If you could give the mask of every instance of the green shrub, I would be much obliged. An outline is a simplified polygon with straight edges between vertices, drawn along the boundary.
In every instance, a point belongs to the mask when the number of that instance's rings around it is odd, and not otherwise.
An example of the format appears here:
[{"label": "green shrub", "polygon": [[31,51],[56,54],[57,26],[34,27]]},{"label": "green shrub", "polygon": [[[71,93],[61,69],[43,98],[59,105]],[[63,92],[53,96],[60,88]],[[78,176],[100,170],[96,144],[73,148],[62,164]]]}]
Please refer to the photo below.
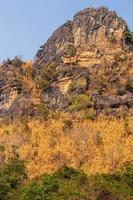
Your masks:
[{"label": "green shrub", "polygon": [[43,192],[39,186],[35,181],[30,182],[24,189],[23,189],[21,193],[22,193],[20,197],[19,196],[19,200],[44,200],[43,196]]},{"label": "green shrub", "polygon": [[56,69],[56,65],[53,63],[51,63],[48,67],[44,66],[41,68],[41,75],[42,79],[50,80],[55,79],[56,79],[58,75],[58,71]]},{"label": "green shrub", "polygon": [[79,89],[83,89],[87,86],[87,82],[86,78],[82,77],[78,79],[73,82],[72,82],[69,84],[68,91],[71,92],[74,90]]},{"label": "green shrub", "polygon": [[89,108],[85,110],[84,113],[84,118],[87,119],[94,120],[96,115],[96,110],[92,108]]},{"label": "green shrub", "polygon": [[24,162],[20,160],[16,157],[11,157],[8,162],[0,171],[0,200],[4,200],[9,199],[10,195],[16,190],[24,178],[25,174],[25,171]]},{"label": "green shrub", "polygon": [[41,46],[40,47],[36,54],[36,57],[38,57],[42,54],[44,46],[43,45]]},{"label": "green shrub", "polygon": [[69,107],[69,111],[79,111],[87,108],[90,102],[89,97],[87,95],[83,94],[75,96],[71,96],[70,98],[71,104]]},{"label": "green shrub", "polygon": [[[11,188],[10,185],[10,181],[5,181],[5,177],[2,179],[0,175],[0,184],[2,180],[3,185],[1,184],[0,190],[0,194],[4,195],[0,197],[1,200],[40,200],[76,200],[80,199],[87,200],[94,200],[92,199],[101,200],[109,199],[116,200],[131,200],[133,195],[133,162],[127,162],[118,172],[110,174],[99,174],[86,176],[82,171],[69,167],[65,166],[51,174],[45,174],[41,177],[36,180],[27,182],[23,189],[23,185],[18,191],[18,188],[14,190],[15,194],[14,196],[13,192],[8,195]],[[13,172],[11,169],[10,173],[11,177]],[[19,195],[17,194],[19,190]],[[16,168],[15,171],[16,173]]]},{"label": "green shrub", "polygon": [[54,63],[51,63],[50,65],[46,67],[47,66],[43,66],[40,71],[40,79],[38,83],[40,87],[41,88],[45,91],[49,89],[50,89],[51,85],[51,82],[55,80],[58,76],[58,71],[56,71],[56,67],[55,67]]},{"label": "green shrub", "polygon": [[126,31],[125,33],[124,31],[124,39],[127,44],[130,43],[132,43],[133,39],[133,36],[131,32],[130,31]]},{"label": "green shrub", "polygon": [[50,113],[48,108],[45,104],[41,103],[39,106],[39,112],[41,116],[42,116],[44,120],[48,120],[49,114]]},{"label": "green shrub", "polygon": [[43,81],[43,79],[39,81],[39,85],[42,90],[47,91],[49,88],[50,90],[51,85],[50,81],[44,79]]}]

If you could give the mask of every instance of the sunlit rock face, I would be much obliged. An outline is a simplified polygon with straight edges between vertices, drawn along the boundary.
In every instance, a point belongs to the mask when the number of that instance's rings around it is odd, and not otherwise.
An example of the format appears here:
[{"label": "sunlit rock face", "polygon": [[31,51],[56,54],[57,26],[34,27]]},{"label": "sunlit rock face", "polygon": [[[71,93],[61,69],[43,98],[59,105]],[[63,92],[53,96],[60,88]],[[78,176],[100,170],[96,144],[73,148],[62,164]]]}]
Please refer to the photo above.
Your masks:
[{"label": "sunlit rock face", "polygon": [[[101,7],[96,9],[92,8],[87,8],[75,14],[73,20],[66,23],[55,31],[49,39],[46,44],[44,44],[38,52],[33,69],[33,75],[35,80],[44,79],[44,77],[40,75],[44,69],[48,72],[52,63],[58,75],[55,79],[51,80],[51,87],[49,92],[43,91],[41,95],[41,102],[45,103],[51,108],[62,110],[66,110],[71,104],[69,97],[73,95],[80,95],[84,94],[89,96],[91,103],[88,104],[101,112],[101,109],[107,108],[111,108],[111,110],[122,110],[125,105],[122,99],[115,94],[110,94],[109,90],[113,87],[120,87],[117,85],[121,85],[122,77],[117,75],[117,71],[122,63],[115,60],[118,54],[121,58],[123,63],[125,59],[125,45],[123,37],[124,34],[127,29],[127,23],[114,12],[110,11],[106,7]],[[108,74],[105,81],[99,79],[103,72]],[[111,84],[111,80],[115,79],[116,75],[116,79],[120,79]],[[115,72],[111,74],[113,67]],[[103,81],[103,84],[100,83]]]},{"label": "sunlit rock face", "polygon": [[[92,8],[88,8],[75,14],[73,21],[69,21],[55,31],[46,44],[43,45],[42,50],[38,55],[36,61],[36,66],[39,66],[44,64],[48,64],[54,60],[58,62],[60,61],[59,58],[65,54],[67,54],[67,56],[71,56],[79,50],[90,51],[102,50],[106,51],[111,49],[122,48],[123,33],[127,28],[126,22],[122,19],[118,17],[116,13],[109,11],[107,8],[101,7],[97,9]],[[112,46],[111,42],[114,38],[115,42]],[[69,46],[70,48],[71,46],[71,52],[70,50]]]},{"label": "sunlit rock face", "polygon": [[15,65],[16,60],[8,61],[0,66],[0,116],[15,115],[39,115],[38,108],[40,104],[44,104],[48,109],[67,112],[73,107],[79,103],[84,104],[84,102],[76,102],[82,99],[85,100],[86,108],[91,108],[95,109],[97,114],[102,112],[113,113],[116,115],[122,110],[126,111],[133,108],[133,95],[132,76],[133,54],[131,49],[133,48],[132,42],[127,44],[126,45],[124,35],[128,30],[126,22],[115,13],[104,7],[96,8],[87,8],[75,14],[73,20],[67,22],[57,29],[48,40],[45,44],[41,46],[36,55],[35,61],[33,65],[30,74],[23,69],[24,63],[19,63],[19,67]]}]

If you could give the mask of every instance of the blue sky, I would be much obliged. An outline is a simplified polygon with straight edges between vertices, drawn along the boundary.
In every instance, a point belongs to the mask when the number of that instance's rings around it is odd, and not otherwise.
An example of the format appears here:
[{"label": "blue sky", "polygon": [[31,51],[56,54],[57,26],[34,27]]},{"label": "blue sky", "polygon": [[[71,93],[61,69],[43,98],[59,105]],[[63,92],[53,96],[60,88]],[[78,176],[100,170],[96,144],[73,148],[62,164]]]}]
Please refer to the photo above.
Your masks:
[{"label": "blue sky", "polygon": [[98,7],[103,5],[107,7],[111,10],[117,11],[118,15],[122,17],[127,21],[129,27],[133,32],[133,0],[0,0],[0,61],[7,58],[7,57],[12,58],[16,55],[20,55],[25,59],[32,59],[34,56],[37,50],[43,43],[47,41],[52,32],[66,21],[72,19],[73,15],[78,11],[86,7]]}]

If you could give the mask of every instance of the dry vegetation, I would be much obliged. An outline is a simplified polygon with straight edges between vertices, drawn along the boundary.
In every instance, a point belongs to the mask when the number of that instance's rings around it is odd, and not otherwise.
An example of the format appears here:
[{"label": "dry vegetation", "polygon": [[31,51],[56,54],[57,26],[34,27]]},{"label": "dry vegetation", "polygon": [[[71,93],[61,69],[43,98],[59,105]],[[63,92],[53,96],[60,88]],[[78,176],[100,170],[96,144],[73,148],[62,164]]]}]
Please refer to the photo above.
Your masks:
[{"label": "dry vegetation", "polygon": [[3,145],[0,156],[1,160],[5,158],[10,153],[12,148],[16,148],[20,155],[22,159],[26,160],[27,169],[28,173],[31,177],[38,176],[45,172],[49,172],[54,171],[65,164],[69,166],[79,168],[77,169],[82,169],[85,173],[89,174],[98,172],[99,173],[105,173],[112,172],[119,168],[124,162],[129,161],[133,159],[133,118],[115,119],[108,119],[104,118],[93,121],[90,120],[78,121],[73,122],[70,117],[65,116],[60,119],[52,119],[45,122],[40,119],[33,119],[29,121],[26,117],[23,120],[14,122],[13,124],[9,123],[1,122],[0,134],[1,148]]}]

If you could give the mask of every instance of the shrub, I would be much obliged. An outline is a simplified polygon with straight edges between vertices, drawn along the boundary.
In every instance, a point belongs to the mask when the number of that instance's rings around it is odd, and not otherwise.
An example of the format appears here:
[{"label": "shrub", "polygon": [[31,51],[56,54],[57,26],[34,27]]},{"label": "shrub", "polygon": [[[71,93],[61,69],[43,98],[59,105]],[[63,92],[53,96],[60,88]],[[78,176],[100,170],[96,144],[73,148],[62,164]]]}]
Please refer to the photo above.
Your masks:
[{"label": "shrub", "polygon": [[96,110],[92,108],[89,108],[84,111],[84,115],[85,119],[87,119],[94,120],[96,115]]},{"label": "shrub", "polygon": [[41,116],[42,116],[44,120],[48,120],[49,114],[49,110],[47,106],[45,104],[41,103],[39,106],[39,112]]},{"label": "shrub", "polygon": [[17,88],[16,89],[18,93],[19,94],[20,94],[22,90],[22,85],[23,87],[21,80],[16,79],[11,82],[11,87]]},{"label": "shrub", "polygon": [[41,68],[40,75],[41,76],[40,79],[39,84],[41,88],[45,91],[49,89],[51,86],[51,82],[55,80],[58,76],[58,71],[56,71],[56,65],[55,67],[54,63],[51,63],[48,67],[44,66]]},{"label": "shrub", "polygon": [[18,68],[22,67],[23,63],[23,61],[17,56],[13,59],[12,64],[13,65]]},{"label": "shrub", "polygon": [[129,78],[126,83],[125,86],[126,90],[130,92],[133,92],[133,85],[132,80],[129,79],[131,78]]},{"label": "shrub", "polygon": [[50,81],[43,79],[45,80],[40,80],[39,83],[40,88],[45,91],[48,91],[46,90],[50,89],[51,85]]},{"label": "shrub", "polygon": [[83,94],[76,96],[72,96],[70,97],[71,105],[69,107],[69,111],[75,111],[73,110],[78,111],[85,109],[86,109],[89,104],[90,101],[88,96],[84,94]]},{"label": "shrub", "polygon": [[75,56],[76,52],[76,47],[72,44],[68,44],[65,48],[65,57],[68,57],[66,56],[70,57],[71,55],[71,57]]},{"label": "shrub", "polygon": [[74,90],[79,89],[83,89],[87,86],[87,82],[86,78],[82,77],[83,78],[80,78],[75,81],[70,83],[69,86],[68,90],[71,92]]},{"label": "shrub", "polygon": [[133,39],[132,33],[131,32],[127,30],[124,34],[124,39],[126,43],[127,44],[131,43]]},{"label": "shrub", "polygon": [[115,43],[117,40],[114,34],[111,34],[110,41],[111,43]]},{"label": "shrub", "polygon": [[42,54],[44,46],[43,45],[41,46],[40,47],[36,54],[36,57],[38,57]]},{"label": "shrub", "polygon": [[73,124],[72,120],[68,119],[69,120],[64,120],[63,130],[65,131],[73,128]]},{"label": "shrub", "polygon": [[56,79],[58,75],[58,71],[56,71],[56,65],[53,63],[51,63],[48,67],[44,66],[41,68],[41,75],[42,79],[51,80],[52,80]]},{"label": "shrub", "polygon": [[0,171],[0,198],[1,200],[10,199],[11,194],[13,193],[15,189],[17,189],[24,177],[25,173],[25,171],[24,162],[20,160],[16,157],[11,157],[8,162]]},{"label": "shrub", "polygon": [[0,144],[0,152],[4,152],[5,151],[5,147],[4,146]]},{"label": "shrub", "polygon": [[99,174],[87,176],[82,171],[69,167],[65,166],[58,170],[52,174],[44,174],[40,180],[35,182],[35,181],[27,185],[23,191],[23,192],[20,199],[23,200],[66,200],[64,199],[71,200],[82,199],[91,200],[95,199],[100,200],[110,199],[117,200],[129,200],[132,198],[133,192],[132,188],[133,184],[133,163],[129,162],[124,165],[120,171],[113,174]]}]

